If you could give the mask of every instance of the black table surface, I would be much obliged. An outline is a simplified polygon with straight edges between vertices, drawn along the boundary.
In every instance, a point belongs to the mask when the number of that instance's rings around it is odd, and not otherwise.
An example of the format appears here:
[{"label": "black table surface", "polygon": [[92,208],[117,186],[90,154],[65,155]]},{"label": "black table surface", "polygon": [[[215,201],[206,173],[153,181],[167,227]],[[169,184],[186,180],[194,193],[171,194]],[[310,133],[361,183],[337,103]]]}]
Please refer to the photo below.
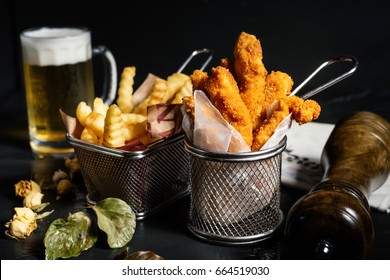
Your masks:
[{"label": "black table surface", "polygon": [[[43,237],[51,221],[80,209],[86,205],[85,186],[80,182],[76,197],[57,200],[51,191],[45,191],[45,200],[50,202],[49,209],[56,209],[53,213],[38,223],[38,227],[27,239],[17,241],[6,238],[4,224],[12,218],[14,212],[13,208],[21,205],[22,200],[15,196],[14,184],[21,180],[32,179],[38,175],[51,175],[54,170],[63,165],[63,161],[50,159],[40,160],[33,158],[29,146],[24,96],[21,86],[20,59],[17,34],[24,28],[37,25],[86,25],[92,29],[93,44],[108,44],[118,61],[118,72],[126,65],[137,65],[137,83],[149,72],[165,77],[177,69],[192,50],[207,47],[216,51],[212,66],[222,57],[231,56],[234,42],[241,31],[255,34],[261,39],[265,64],[269,70],[280,70],[289,73],[293,78],[296,86],[325,60],[341,55],[353,55],[359,59],[359,69],[351,76],[314,97],[323,108],[318,122],[335,123],[349,113],[362,110],[374,112],[390,120],[389,52],[390,46],[390,26],[386,1],[374,1],[350,4],[339,1],[293,1],[288,5],[277,2],[264,4],[260,1],[194,1],[189,1],[190,9],[179,1],[163,1],[148,8],[148,1],[136,1],[129,15],[127,9],[121,9],[122,1],[112,1],[104,10],[96,6],[90,14],[84,6],[70,17],[72,0],[58,13],[51,13],[56,7],[35,3],[27,4],[20,1],[6,1],[1,12],[2,26],[10,27],[0,35],[8,37],[1,46],[1,50],[7,53],[1,61],[0,148],[0,259],[44,259]],[[218,245],[198,239],[189,232],[186,224],[190,200],[188,195],[142,221],[137,222],[135,235],[128,245],[130,251],[152,251],[167,259],[284,259],[283,229],[263,242],[246,246],[234,246]],[[370,213],[375,229],[375,241],[369,259],[390,259],[390,215],[372,209]],[[113,259],[122,249],[111,249],[100,239],[94,247],[82,253],[77,259]],[[285,217],[293,204],[306,193],[281,185],[281,209]],[[111,21],[101,19],[107,12],[116,15]],[[181,13],[175,13],[173,7],[181,9]],[[12,88],[11,82],[18,84]],[[146,24],[145,18],[152,24]]]}]

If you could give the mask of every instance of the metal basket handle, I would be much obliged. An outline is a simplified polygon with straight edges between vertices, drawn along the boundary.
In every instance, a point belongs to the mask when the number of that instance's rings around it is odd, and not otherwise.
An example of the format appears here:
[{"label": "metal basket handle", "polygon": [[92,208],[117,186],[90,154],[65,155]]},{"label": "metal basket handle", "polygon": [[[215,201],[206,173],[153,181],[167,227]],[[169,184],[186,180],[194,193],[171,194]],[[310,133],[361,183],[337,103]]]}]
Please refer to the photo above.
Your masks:
[{"label": "metal basket handle", "polygon": [[209,49],[205,48],[203,49],[201,49],[193,51],[191,54],[177,71],[178,73],[182,73],[183,71],[188,65],[192,60],[195,57],[201,54],[207,53],[208,55],[206,60],[201,67],[200,70],[203,71],[207,66],[211,60],[213,56],[213,51]]},{"label": "metal basket handle", "polygon": [[324,68],[335,63],[344,62],[352,62],[352,68],[346,72],[337,77],[318,87],[300,96],[303,99],[307,99],[322,91],[331,86],[348,77],[354,73],[358,66],[358,61],[355,57],[351,56],[339,56],[341,57],[336,57],[327,61],[322,64],[305,80],[296,88],[293,91],[290,95],[293,95],[297,94],[300,89],[305,85],[319,72]]}]

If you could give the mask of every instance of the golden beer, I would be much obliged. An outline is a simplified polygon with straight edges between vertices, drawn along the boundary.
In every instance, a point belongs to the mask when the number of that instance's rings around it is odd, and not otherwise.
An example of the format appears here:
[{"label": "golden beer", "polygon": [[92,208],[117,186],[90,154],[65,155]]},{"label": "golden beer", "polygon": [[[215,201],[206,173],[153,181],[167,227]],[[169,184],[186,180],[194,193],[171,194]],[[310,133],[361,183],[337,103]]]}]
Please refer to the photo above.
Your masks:
[{"label": "golden beer", "polygon": [[91,39],[89,30],[85,28],[46,28],[28,29],[21,34],[25,86],[27,105],[30,140],[30,144],[34,153],[40,157],[49,155],[54,156],[65,156],[73,154],[73,150],[66,140],[66,130],[59,111],[61,109],[68,115],[74,116],[79,102],[84,101],[91,105],[95,96],[94,91]]},{"label": "golden beer", "polygon": [[58,66],[41,66],[24,64],[25,82],[25,87],[27,103],[29,127],[32,148],[43,154],[54,152],[67,153],[72,152],[72,150],[66,141],[66,132],[64,124],[60,116],[59,110],[61,109],[67,114],[71,116],[75,116],[77,106],[82,100],[91,105],[94,97],[94,91],[92,61],[90,59],[86,61],[73,64],[69,64]]}]

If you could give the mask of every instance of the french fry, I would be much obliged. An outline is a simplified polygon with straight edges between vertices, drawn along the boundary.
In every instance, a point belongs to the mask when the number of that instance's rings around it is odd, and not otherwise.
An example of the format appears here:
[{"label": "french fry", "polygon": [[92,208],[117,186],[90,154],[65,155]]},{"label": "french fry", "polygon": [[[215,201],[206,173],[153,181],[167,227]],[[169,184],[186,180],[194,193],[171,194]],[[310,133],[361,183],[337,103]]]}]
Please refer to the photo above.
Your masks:
[{"label": "french fry", "polygon": [[147,114],[147,107],[151,105],[162,103],[166,103],[165,102],[164,100],[168,92],[168,85],[166,80],[160,78],[156,78],[156,79],[151,92],[147,98],[146,98],[139,104],[134,108],[133,113],[134,113],[146,116]]},{"label": "french fry", "polygon": [[103,101],[100,97],[96,97],[94,100],[93,105],[93,111],[102,114],[105,118],[108,107]]},{"label": "french fry", "polygon": [[122,115],[121,116],[125,126],[135,125],[136,124],[146,121],[147,117],[145,115],[133,113],[122,113]]},{"label": "french fry", "polygon": [[135,106],[133,102],[133,91],[134,79],[136,70],[135,66],[124,67],[122,72],[118,90],[118,97],[115,105],[107,106],[100,97],[94,99],[92,108],[84,102],[80,102],[77,108],[76,117],[84,128],[80,137],[80,139],[87,142],[115,148],[125,145],[125,143],[137,139],[146,145],[157,140],[150,136],[147,127],[147,115],[148,107],[157,104],[168,104],[172,102],[175,104],[182,104],[184,96],[192,96],[192,85],[190,76],[180,73],[174,73],[166,79],[167,80],[157,77],[153,80],[153,86],[148,96],[142,101]]},{"label": "french fry", "polygon": [[168,77],[167,80],[168,87],[168,91],[163,100],[163,103],[168,103],[168,101],[172,99],[177,92],[178,91],[182,88],[186,80],[190,79],[191,78],[187,75],[182,73],[174,73]]},{"label": "french fry", "polygon": [[124,67],[119,84],[118,91],[118,95],[117,102],[118,106],[123,113],[128,113],[132,112],[133,108],[133,104],[132,99],[133,91],[134,79],[136,71],[136,67],[132,66],[128,67]]},{"label": "french fry", "polygon": [[139,137],[140,142],[146,146],[149,144],[150,144],[156,141],[157,140],[156,138],[152,138],[149,133],[147,133]]},{"label": "french fry", "polygon": [[149,103],[150,98],[152,98],[149,96],[145,99],[138,105],[134,108],[133,113],[134,113],[146,116],[147,114],[147,107]]},{"label": "french fry", "polygon": [[90,143],[95,144],[99,144],[99,140],[95,132],[91,129],[87,127],[85,127],[82,132],[80,138],[80,140]]},{"label": "french fry", "polygon": [[124,131],[124,127],[121,115],[123,114],[120,109],[116,104],[112,104],[107,111],[107,113],[104,122],[104,126],[103,145],[107,147],[119,147],[124,145],[125,143]]},{"label": "french fry", "polygon": [[92,111],[91,107],[86,104],[87,103],[83,101],[79,103],[76,109],[76,117],[81,124],[85,127],[86,126],[85,122],[87,117]]},{"label": "french fry", "polygon": [[187,96],[192,96],[192,83],[190,79],[186,79],[183,85],[175,95],[173,99],[170,103],[173,104],[182,104],[183,102],[183,98]]},{"label": "french fry", "polygon": [[168,104],[170,100],[174,99],[175,95],[182,90],[183,87],[186,87],[175,100],[175,104],[181,104],[181,98],[188,94],[192,94],[193,93],[188,91],[188,86],[191,85],[191,90],[192,92],[192,85],[190,77],[188,75],[180,73],[175,73],[171,75],[166,80],[159,78],[156,79],[153,89],[149,97],[147,98],[137,106],[134,108],[133,112],[138,114],[147,115],[147,107],[155,104],[164,103]]},{"label": "french fry", "polygon": [[153,105],[161,103],[165,103],[165,97],[168,91],[168,85],[167,81],[161,78],[157,78],[154,85],[151,93],[150,94],[150,98],[148,101],[148,106],[151,105]]},{"label": "french fry", "polygon": [[146,121],[127,126],[124,129],[124,133],[125,141],[130,141],[136,138],[139,138],[143,135],[147,133],[147,128]]},{"label": "french fry", "polygon": [[183,106],[187,115],[193,120],[194,120],[195,114],[195,109],[194,96],[192,95],[190,96],[183,97],[182,102],[183,100]]},{"label": "french fry", "polygon": [[85,127],[87,127],[93,130],[98,137],[102,137],[104,132],[104,128],[105,118],[102,114],[95,112],[91,112],[87,117],[85,120]]}]

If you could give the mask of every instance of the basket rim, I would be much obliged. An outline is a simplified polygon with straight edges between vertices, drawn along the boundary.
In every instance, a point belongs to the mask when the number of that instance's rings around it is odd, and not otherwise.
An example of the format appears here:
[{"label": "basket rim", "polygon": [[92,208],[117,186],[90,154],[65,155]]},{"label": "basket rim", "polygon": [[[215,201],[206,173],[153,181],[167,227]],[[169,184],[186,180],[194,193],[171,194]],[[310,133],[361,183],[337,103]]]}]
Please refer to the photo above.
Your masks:
[{"label": "basket rim", "polygon": [[139,159],[148,156],[157,152],[171,145],[178,143],[183,140],[184,136],[184,132],[180,132],[169,137],[165,139],[156,141],[156,142],[149,145],[143,150],[133,151],[123,150],[115,148],[111,148],[91,143],[86,142],[72,136],[68,133],[66,134],[66,138],[68,142],[72,147],[76,147],[107,155],[124,158]]},{"label": "basket rim", "polygon": [[287,136],[284,136],[282,140],[276,145],[272,147],[265,149],[253,152],[218,152],[209,150],[205,150],[200,148],[196,146],[186,137],[184,139],[184,147],[187,152],[193,156],[204,159],[208,160],[230,162],[236,162],[251,161],[262,160],[267,159],[280,154],[284,151],[287,145]]}]

